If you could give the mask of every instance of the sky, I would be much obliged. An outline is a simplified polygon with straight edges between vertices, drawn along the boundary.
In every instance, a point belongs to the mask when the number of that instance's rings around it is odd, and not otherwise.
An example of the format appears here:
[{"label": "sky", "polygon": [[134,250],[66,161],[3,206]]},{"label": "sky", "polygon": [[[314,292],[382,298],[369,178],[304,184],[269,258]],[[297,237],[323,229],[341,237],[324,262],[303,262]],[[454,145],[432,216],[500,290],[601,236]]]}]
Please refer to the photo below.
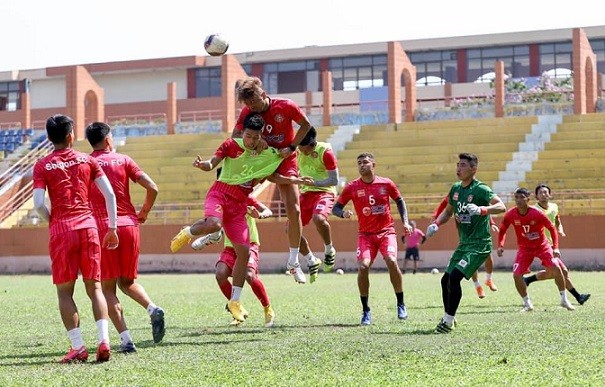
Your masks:
[{"label": "sky", "polygon": [[207,55],[203,48],[203,40],[208,34],[220,33],[230,41],[229,54],[279,49],[447,37],[605,25],[602,11],[586,12],[586,7],[570,7],[575,3],[566,3],[564,9],[551,1],[533,0],[511,0],[499,2],[480,0],[449,1],[441,0],[408,1],[400,0],[305,0],[299,3],[289,0],[221,0],[19,0],[0,0],[0,10],[3,38],[0,44],[0,71],[36,69],[57,66],[200,55]]}]

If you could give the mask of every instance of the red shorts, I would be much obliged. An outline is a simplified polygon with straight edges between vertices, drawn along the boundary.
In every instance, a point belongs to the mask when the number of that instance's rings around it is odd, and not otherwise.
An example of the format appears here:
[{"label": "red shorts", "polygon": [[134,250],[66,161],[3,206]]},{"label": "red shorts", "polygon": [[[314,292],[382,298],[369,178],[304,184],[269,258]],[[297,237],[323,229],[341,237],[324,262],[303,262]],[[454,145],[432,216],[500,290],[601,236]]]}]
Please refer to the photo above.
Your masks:
[{"label": "red shorts", "polygon": [[78,277],[78,272],[81,272],[83,279],[91,279],[99,282],[101,278],[101,268],[100,264],[101,256],[101,250],[97,228],[87,228],[70,231],[49,237],[49,250],[51,262],[51,271],[53,280],[53,284],[60,284],[68,282],[76,281]]},{"label": "red shorts", "polygon": [[247,204],[246,200],[235,200],[234,198],[219,191],[211,188],[208,192],[205,199],[205,217],[215,217],[220,219],[224,231],[226,235],[234,244],[247,245],[250,243],[248,225],[246,220],[247,208]]},{"label": "red shorts", "polygon": [[376,234],[371,234],[367,235],[359,234],[358,237],[357,262],[368,259],[373,263],[379,250],[385,261],[387,257],[396,259],[397,255],[397,233],[393,230],[389,230]]},{"label": "red shorts", "polygon": [[[119,242],[118,248],[113,250],[105,249],[101,249],[101,279],[106,280],[115,279],[119,277],[134,279],[138,277],[138,265],[140,246],[139,225],[134,226],[118,226],[117,231]],[[108,229],[100,229],[100,235],[104,236]]]},{"label": "red shorts", "polygon": [[300,195],[301,219],[303,227],[311,221],[313,215],[323,215],[326,219],[330,215],[335,201],[334,194],[330,192],[318,191],[310,191]]},{"label": "red shorts", "polygon": [[295,152],[288,157],[283,160],[280,164],[276,172],[284,176],[289,177],[298,177],[298,174],[297,153]]},{"label": "red shorts", "polygon": [[[237,257],[234,248],[230,247],[225,247],[220,256],[218,262],[222,262],[227,265],[232,273]],[[248,262],[246,267],[253,269],[256,274],[258,274],[259,254],[259,246],[254,243],[250,245],[250,254]]]},{"label": "red shorts", "polygon": [[553,260],[553,253],[552,248],[548,245],[539,248],[528,250],[518,250],[515,259],[513,266],[513,274],[519,276],[525,274],[529,272],[529,268],[535,258],[540,258],[542,266],[546,268],[556,266],[555,262]]}]

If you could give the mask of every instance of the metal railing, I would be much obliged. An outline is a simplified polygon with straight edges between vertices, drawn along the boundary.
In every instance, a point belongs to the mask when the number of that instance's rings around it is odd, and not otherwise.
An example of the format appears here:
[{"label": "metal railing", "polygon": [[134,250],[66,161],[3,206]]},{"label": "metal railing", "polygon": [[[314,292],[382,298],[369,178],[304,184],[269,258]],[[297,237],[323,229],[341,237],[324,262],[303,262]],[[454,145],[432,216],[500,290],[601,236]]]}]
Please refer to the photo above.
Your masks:
[{"label": "metal railing", "polygon": [[[557,203],[563,216],[584,215],[605,215],[605,190],[562,190],[556,192],[556,197],[552,200]],[[203,215],[204,201],[192,203],[156,203],[149,215],[146,225],[167,225],[176,224],[181,225],[190,224],[200,219]],[[426,219],[431,217],[432,211],[438,206],[444,195],[405,196],[410,219]],[[15,210],[20,214],[19,219],[23,219],[17,226],[24,227],[47,227],[46,222],[41,221],[37,215],[30,216],[30,209]],[[280,221],[287,219],[285,207],[282,201],[277,200],[263,201],[273,212],[272,219]],[[506,202],[507,209],[514,207],[514,202]],[[581,201],[583,206],[579,212],[576,204]],[[396,213],[396,207],[392,206],[393,215]],[[415,208],[422,209],[419,213]]]},{"label": "metal railing", "polygon": [[[0,190],[9,189],[11,184],[20,184],[23,177],[32,175],[34,166],[37,161],[51,152],[53,148],[52,144],[46,139],[30,151],[0,175]],[[0,222],[4,221],[10,215],[17,210],[28,200],[32,197],[33,189],[33,181],[30,181],[24,185],[6,201],[0,204]]]}]

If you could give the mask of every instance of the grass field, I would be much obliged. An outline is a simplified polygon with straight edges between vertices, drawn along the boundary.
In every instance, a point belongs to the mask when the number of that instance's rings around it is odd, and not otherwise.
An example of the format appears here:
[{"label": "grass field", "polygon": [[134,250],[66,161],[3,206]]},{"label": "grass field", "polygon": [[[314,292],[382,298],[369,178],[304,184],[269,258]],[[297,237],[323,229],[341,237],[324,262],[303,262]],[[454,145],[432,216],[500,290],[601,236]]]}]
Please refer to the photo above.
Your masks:
[{"label": "grass field", "polygon": [[[373,272],[371,276],[371,304],[374,324],[365,328],[358,325],[361,311],[354,272],[342,276],[322,273],[315,284],[298,285],[287,275],[262,275],[277,316],[276,327],[264,329],[262,308],[248,287],[242,301],[252,315],[241,328],[229,328],[230,315],[224,311],[225,303],[212,275],[142,275],[140,280],[156,303],[166,310],[167,333],[162,343],[153,345],[148,317],[144,309],[123,298],[128,323],[138,348],[138,353],[127,355],[114,353],[109,363],[56,364],[68,349],[69,343],[59,317],[55,292],[49,276],[0,276],[0,338],[0,386],[69,385],[135,385],[139,386],[182,385],[318,386],[453,385],[530,385],[553,386],[605,385],[605,325],[603,321],[605,301],[605,274],[598,272],[572,272],[572,278],[580,291],[592,293],[592,298],[583,306],[572,312],[560,308],[558,294],[552,281],[536,283],[529,288],[536,311],[521,314],[521,300],[514,289],[511,273],[496,273],[495,280],[500,289],[481,300],[477,298],[471,283],[463,282],[464,297],[457,315],[458,326],[451,335],[437,335],[432,331],[442,315],[439,285],[440,275],[422,274],[404,276],[405,296],[410,318],[403,322],[396,319],[395,299],[386,273]],[[80,282],[76,293],[82,317],[82,327],[89,350],[94,350],[96,333],[88,299]],[[117,348],[119,337],[111,327],[111,342]]]}]

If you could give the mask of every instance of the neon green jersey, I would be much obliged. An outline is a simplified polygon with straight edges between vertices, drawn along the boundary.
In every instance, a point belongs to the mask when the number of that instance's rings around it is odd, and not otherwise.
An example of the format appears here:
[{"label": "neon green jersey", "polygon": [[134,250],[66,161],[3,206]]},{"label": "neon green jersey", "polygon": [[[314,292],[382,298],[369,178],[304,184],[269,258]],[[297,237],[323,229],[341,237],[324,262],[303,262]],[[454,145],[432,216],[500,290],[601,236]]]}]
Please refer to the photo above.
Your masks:
[{"label": "neon green jersey", "polygon": [[[556,228],[556,220],[559,214],[559,209],[557,204],[552,202],[548,202],[547,208],[543,208],[540,204],[536,204],[534,207],[542,211],[549,219]],[[544,231],[545,235],[549,241],[552,246],[552,237],[549,230],[545,228]]]},{"label": "neon green jersey", "polygon": [[[328,173],[323,162],[323,158],[326,151],[332,149],[330,143],[318,142],[314,150],[310,155],[306,155],[299,151],[297,158],[300,174],[302,176],[307,176],[311,177],[316,181],[324,180],[328,178]],[[305,185],[301,185],[299,189],[301,193],[312,191],[319,191],[336,193],[336,186],[318,187]]]},{"label": "neon green jersey", "polygon": [[283,159],[281,158],[277,149],[270,147],[259,154],[244,147],[243,139],[238,138],[234,141],[245,151],[239,157],[235,158],[228,157],[223,160],[223,165],[221,173],[218,180],[229,185],[238,185],[243,184],[255,179],[262,179],[272,174],[278,167]]}]

